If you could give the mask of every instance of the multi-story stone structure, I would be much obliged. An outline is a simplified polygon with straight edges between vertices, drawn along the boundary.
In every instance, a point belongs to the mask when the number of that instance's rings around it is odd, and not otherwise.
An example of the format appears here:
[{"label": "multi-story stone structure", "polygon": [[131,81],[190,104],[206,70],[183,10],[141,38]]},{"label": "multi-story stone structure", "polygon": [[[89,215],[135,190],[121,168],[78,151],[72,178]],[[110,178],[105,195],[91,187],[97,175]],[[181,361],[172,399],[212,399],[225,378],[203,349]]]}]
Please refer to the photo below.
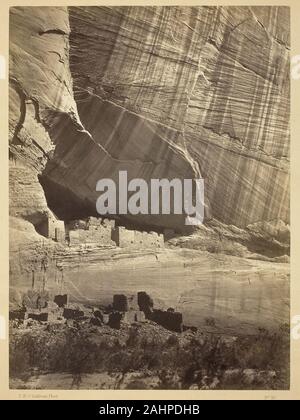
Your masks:
[{"label": "multi-story stone structure", "polygon": [[61,243],[65,242],[65,226],[64,221],[57,219],[53,213],[48,213],[45,217],[36,227],[37,232],[41,234],[43,236]]},{"label": "multi-story stone structure", "polygon": [[70,246],[74,246],[82,244],[92,244],[115,245],[111,238],[112,234],[112,230],[115,225],[115,221],[113,220],[90,217],[90,218],[83,220],[72,221],[66,224],[66,229],[68,241]]},{"label": "multi-story stone structure", "polygon": [[98,244],[116,246],[123,248],[159,249],[164,247],[164,236],[155,232],[145,232],[128,229],[122,226],[115,226],[115,222],[114,220],[91,217],[87,219],[73,221],[66,223],[66,235],[70,246],[77,246],[83,244]]}]

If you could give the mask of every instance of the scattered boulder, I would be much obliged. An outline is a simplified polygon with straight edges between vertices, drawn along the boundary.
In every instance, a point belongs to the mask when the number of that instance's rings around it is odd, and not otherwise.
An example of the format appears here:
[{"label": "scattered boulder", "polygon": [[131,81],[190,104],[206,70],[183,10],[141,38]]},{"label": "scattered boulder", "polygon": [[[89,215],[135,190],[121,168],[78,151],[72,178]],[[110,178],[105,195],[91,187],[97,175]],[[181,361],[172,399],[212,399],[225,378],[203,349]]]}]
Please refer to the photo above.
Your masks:
[{"label": "scattered boulder", "polygon": [[104,313],[103,316],[103,322],[105,325],[109,324],[109,314],[108,313]]},{"label": "scattered boulder", "polygon": [[135,322],[145,322],[146,320],[146,318],[144,312],[140,311],[128,311],[123,314],[122,322],[123,322],[131,324]]}]

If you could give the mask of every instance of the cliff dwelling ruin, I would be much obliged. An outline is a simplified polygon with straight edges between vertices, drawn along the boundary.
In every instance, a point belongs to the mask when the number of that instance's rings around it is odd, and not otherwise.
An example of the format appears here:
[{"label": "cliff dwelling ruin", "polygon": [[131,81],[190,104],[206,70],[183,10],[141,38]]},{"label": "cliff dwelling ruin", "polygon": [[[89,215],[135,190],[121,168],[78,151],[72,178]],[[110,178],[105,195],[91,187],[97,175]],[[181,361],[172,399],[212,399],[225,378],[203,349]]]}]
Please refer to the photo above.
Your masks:
[{"label": "cliff dwelling ruin", "polygon": [[[207,342],[201,335],[208,333],[217,353],[208,354],[207,359],[213,368],[219,359],[219,337],[255,337],[262,331],[281,333],[290,320],[290,9],[282,6],[257,6],[65,7],[22,7],[10,7],[9,142],[9,247],[10,312],[13,332],[21,335],[32,328],[37,339],[42,334],[59,344],[58,335],[50,333],[53,324],[63,324],[62,335],[79,332],[108,347],[101,370],[122,372],[123,366],[109,365],[112,345],[118,337],[117,356],[127,349],[133,363],[136,353],[126,343],[131,329],[144,332],[150,340],[149,347],[161,340],[157,353],[157,362],[170,355],[172,370],[185,369],[197,372],[202,365]],[[198,226],[186,226],[186,214],[178,214],[185,202],[177,203],[175,189],[170,195],[171,213],[160,211],[164,200],[157,200],[159,212],[108,212],[102,217],[96,206],[100,191],[96,191],[98,180],[110,180],[117,185],[122,172],[128,176],[128,198],[140,208],[142,199],[134,188],[129,188],[131,181],[142,180],[149,186],[152,180],[191,180],[204,179],[204,223]],[[189,350],[177,359],[178,339],[184,349],[186,338],[192,342]],[[245,354],[245,369],[261,362],[260,352],[251,366]],[[123,206],[119,190],[112,208]],[[185,359],[192,355],[198,363],[184,366]],[[152,189],[148,188],[148,209],[152,208]],[[25,350],[25,344],[15,356],[16,364]],[[279,370],[288,372],[288,362],[283,361]],[[167,340],[168,335],[176,335],[175,346]],[[231,364],[234,342],[227,358]],[[35,366],[29,365],[28,372],[35,372]],[[185,326],[193,327],[185,336]],[[287,355],[287,347],[277,352]],[[237,368],[238,359],[229,368]],[[59,359],[63,352],[57,348]],[[264,371],[270,367],[266,361]]]},{"label": "cliff dwelling ruin", "polygon": [[[35,226],[38,233],[46,238],[51,239],[55,241],[72,247],[81,245],[96,244],[106,246],[112,245],[122,248],[157,249],[164,248],[164,235],[160,233],[134,230],[121,226],[116,226],[115,220],[92,217],[87,218],[83,220],[73,220],[69,222],[65,222],[56,218],[53,214],[48,214],[40,223]],[[166,232],[166,238],[169,238],[173,231],[169,229]]]}]

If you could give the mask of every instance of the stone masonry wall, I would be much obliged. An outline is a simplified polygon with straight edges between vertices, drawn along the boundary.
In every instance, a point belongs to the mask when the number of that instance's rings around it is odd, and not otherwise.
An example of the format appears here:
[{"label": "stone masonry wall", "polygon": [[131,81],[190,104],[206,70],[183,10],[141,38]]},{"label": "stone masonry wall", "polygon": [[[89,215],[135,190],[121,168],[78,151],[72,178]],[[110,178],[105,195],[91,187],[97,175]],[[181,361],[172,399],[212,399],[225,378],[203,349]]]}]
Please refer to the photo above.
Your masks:
[{"label": "stone masonry wall", "polygon": [[145,232],[126,229],[125,227],[121,226],[115,227],[115,221],[113,220],[91,217],[85,220],[78,220],[69,222],[66,226],[67,236],[69,239],[69,245],[72,246],[90,244],[115,245],[122,248],[158,249],[164,247],[164,236],[155,232]]},{"label": "stone masonry wall", "polygon": [[159,234],[155,232],[144,232],[132,230],[129,230],[121,226],[119,226],[114,229],[113,228],[112,237],[115,242],[117,246],[121,247],[140,248],[155,249],[164,247],[164,240],[163,235]]},{"label": "stone masonry wall", "polygon": [[106,245],[115,245],[111,238],[111,232],[115,225],[115,221],[111,220],[91,217],[85,220],[72,221],[67,224],[67,234],[69,238],[69,242],[70,246],[78,245],[83,244],[92,244],[96,243]]}]

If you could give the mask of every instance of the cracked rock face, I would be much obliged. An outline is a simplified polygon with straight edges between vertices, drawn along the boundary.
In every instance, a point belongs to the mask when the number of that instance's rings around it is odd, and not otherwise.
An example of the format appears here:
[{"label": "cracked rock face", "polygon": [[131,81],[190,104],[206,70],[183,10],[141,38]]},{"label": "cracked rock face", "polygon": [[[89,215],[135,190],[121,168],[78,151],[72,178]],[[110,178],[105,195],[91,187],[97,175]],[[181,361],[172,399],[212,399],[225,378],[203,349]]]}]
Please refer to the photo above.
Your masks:
[{"label": "cracked rock face", "polygon": [[[35,224],[48,210],[61,211],[60,218],[65,218],[71,208],[81,208],[82,213],[94,214],[97,196],[96,183],[101,178],[117,179],[118,171],[127,169],[129,178],[188,178],[202,176],[205,181],[208,214],[224,223],[243,227],[258,222],[278,219],[289,223],[289,9],[284,7],[35,7],[11,8],[10,23],[10,131],[11,215],[24,218]],[[151,226],[178,227],[184,222],[182,217],[135,216],[134,220]],[[69,207],[63,207],[66,200]]]}]

